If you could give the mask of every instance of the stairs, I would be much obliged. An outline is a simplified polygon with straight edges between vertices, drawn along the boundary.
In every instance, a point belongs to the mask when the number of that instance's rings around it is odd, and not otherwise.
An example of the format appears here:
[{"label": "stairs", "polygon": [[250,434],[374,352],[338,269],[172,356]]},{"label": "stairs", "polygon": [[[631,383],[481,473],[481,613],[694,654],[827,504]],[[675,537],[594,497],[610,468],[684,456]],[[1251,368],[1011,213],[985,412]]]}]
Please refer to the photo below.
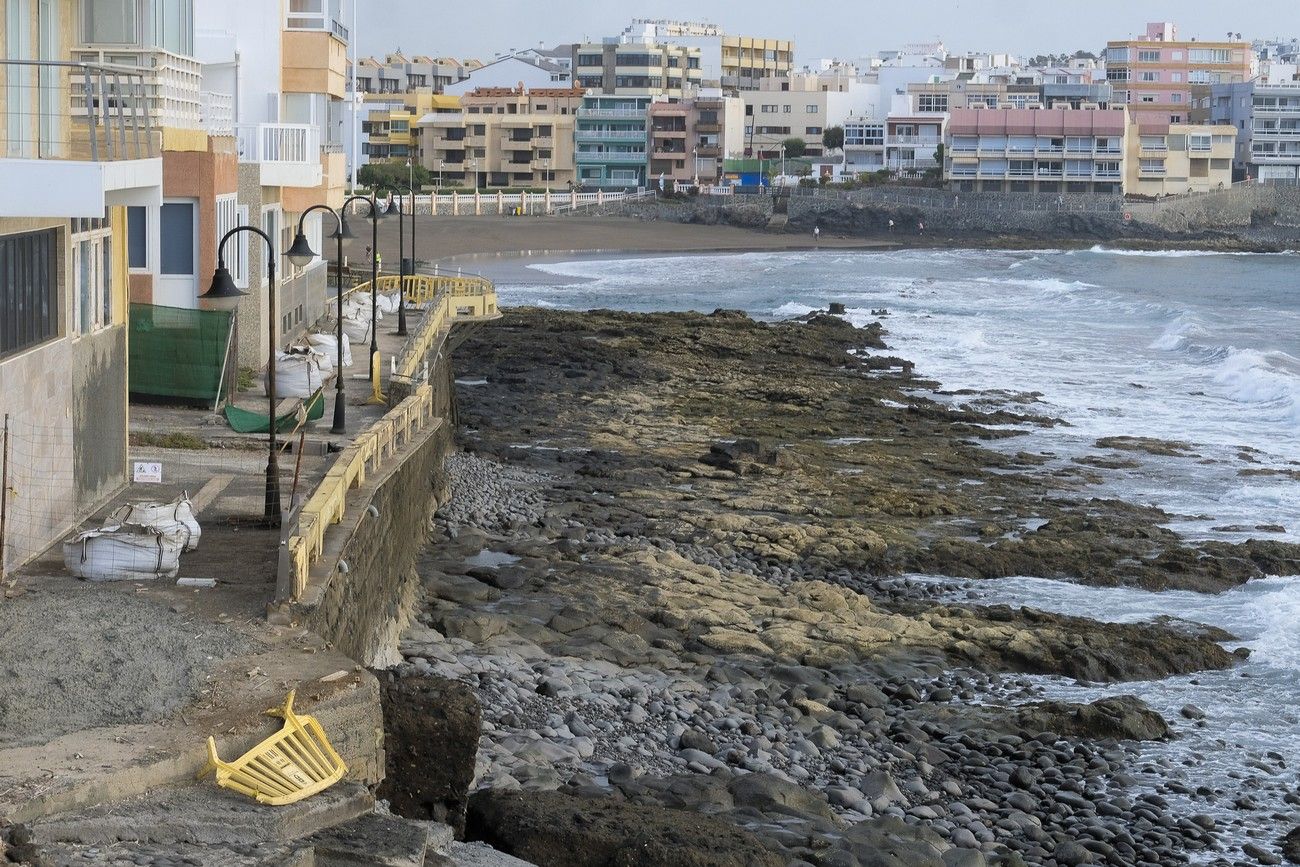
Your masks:
[{"label": "stairs", "polygon": [[80,811],[40,818],[19,831],[17,854],[44,867],[87,867],[91,865],[195,865],[199,867],[424,867],[430,865],[453,867],[528,867],[526,863],[481,846],[454,843],[451,827],[438,823],[405,819],[376,811],[372,792],[359,783],[342,783],[297,803],[279,807],[267,806],[209,784],[201,784],[161,790],[141,797]]}]

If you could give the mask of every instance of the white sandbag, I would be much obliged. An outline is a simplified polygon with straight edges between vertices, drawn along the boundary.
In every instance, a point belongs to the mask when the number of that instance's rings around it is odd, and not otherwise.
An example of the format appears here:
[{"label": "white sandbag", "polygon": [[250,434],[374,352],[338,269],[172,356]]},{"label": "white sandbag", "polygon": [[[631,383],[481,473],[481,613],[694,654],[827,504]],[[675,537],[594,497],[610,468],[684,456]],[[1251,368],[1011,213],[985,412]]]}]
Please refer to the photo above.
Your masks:
[{"label": "white sandbag", "polygon": [[[337,360],[337,342],[334,334],[312,334],[307,337],[311,345],[329,362],[332,367]],[[343,338],[343,367],[350,367],[352,362],[349,337],[345,330]]]},{"label": "white sandbag", "polygon": [[164,533],[152,528],[129,524],[86,531],[65,542],[63,548],[65,567],[76,577],[94,581],[149,580],[160,578],[174,578],[179,570],[179,559],[186,542],[182,532]]},{"label": "white sandbag", "polygon": [[114,511],[105,522],[104,528],[130,524],[150,528],[165,534],[179,534],[184,541],[184,550],[189,551],[197,549],[201,536],[201,529],[194,513],[192,504],[186,492],[169,503],[156,502],[125,504]]},{"label": "white sandbag", "polygon": [[380,313],[395,313],[398,309],[398,300],[397,293],[385,294],[382,293],[377,295],[376,304]]},{"label": "white sandbag", "polygon": [[286,352],[276,352],[276,392],[277,398],[293,397],[308,398],[323,386],[323,377],[319,358],[316,353],[306,349]]},{"label": "white sandbag", "polygon": [[348,341],[363,344],[368,343],[370,336],[370,318],[368,313],[364,316],[344,316],[343,323],[345,337]]}]

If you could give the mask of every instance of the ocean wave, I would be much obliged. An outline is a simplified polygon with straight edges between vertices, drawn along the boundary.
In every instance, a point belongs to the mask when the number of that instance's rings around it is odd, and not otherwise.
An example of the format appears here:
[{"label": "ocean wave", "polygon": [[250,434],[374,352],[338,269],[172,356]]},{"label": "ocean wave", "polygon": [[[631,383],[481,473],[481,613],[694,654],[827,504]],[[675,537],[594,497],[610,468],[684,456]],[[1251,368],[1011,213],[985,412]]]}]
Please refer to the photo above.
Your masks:
[{"label": "ocean wave", "polygon": [[1055,278],[1024,279],[1019,278],[983,277],[977,279],[973,282],[989,285],[998,285],[1022,287],[1034,289],[1049,295],[1071,294],[1082,291],[1100,288],[1098,285],[1079,281],[1068,281]]},{"label": "ocean wave", "polygon": [[772,311],[771,315],[782,318],[801,317],[820,309],[819,308],[796,302],[788,302],[776,308]]},{"label": "ocean wave", "polygon": [[1296,255],[1297,251],[1289,250],[1277,252],[1262,253],[1238,251],[1194,250],[1136,250],[1111,248],[1100,245],[1096,245],[1085,251],[1070,251],[1074,253],[1082,252],[1124,257],[1163,258],[1187,258],[1229,256],[1281,256]]},{"label": "ocean wave", "polygon": [[1148,348],[1160,351],[1173,351],[1187,348],[1192,342],[1194,338],[1208,336],[1209,333],[1198,319],[1190,314],[1182,314],[1167,326],[1163,333],[1150,344]]},{"label": "ocean wave", "polygon": [[1294,372],[1300,368],[1300,361],[1284,353],[1230,348],[1214,373],[1214,381],[1225,388],[1230,399],[1240,403],[1278,406],[1289,410],[1289,416],[1294,421],[1300,422],[1300,378]]}]

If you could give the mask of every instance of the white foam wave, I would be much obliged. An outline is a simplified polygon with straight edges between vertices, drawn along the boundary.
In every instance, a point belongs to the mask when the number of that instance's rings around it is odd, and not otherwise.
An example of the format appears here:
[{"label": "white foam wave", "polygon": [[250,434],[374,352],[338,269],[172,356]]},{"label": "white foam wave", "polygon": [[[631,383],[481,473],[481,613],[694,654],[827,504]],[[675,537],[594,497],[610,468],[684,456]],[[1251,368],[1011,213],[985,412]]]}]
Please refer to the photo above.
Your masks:
[{"label": "white foam wave", "polygon": [[1162,258],[1187,258],[1229,256],[1295,255],[1296,251],[1291,250],[1269,253],[1260,253],[1233,251],[1195,250],[1135,250],[1111,248],[1100,245],[1096,245],[1084,252],[1090,253],[1124,257]]},{"label": "white foam wave", "polygon": [[1194,338],[1208,336],[1208,332],[1200,322],[1193,316],[1189,314],[1183,314],[1178,317],[1166,327],[1163,333],[1150,344],[1149,348],[1160,351],[1172,351],[1186,348]]},{"label": "white foam wave", "polygon": [[1214,375],[1214,381],[1225,388],[1230,398],[1239,403],[1280,405],[1289,409],[1292,417],[1300,422],[1300,378],[1285,368],[1290,367],[1292,371],[1300,369],[1300,362],[1284,353],[1267,353],[1254,350],[1231,349],[1224,357]]},{"label": "white foam wave", "polygon": [[772,312],[772,316],[783,318],[798,317],[806,315],[820,309],[818,308],[796,302],[787,302],[774,309]]},{"label": "white foam wave", "polygon": [[978,278],[974,282],[990,285],[997,285],[1023,287],[1036,290],[1049,295],[1069,294],[1087,290],[1101,288],[1096,285],[1080,281],[1067,281],[1054,278],[1029,279],[984,277]]}]

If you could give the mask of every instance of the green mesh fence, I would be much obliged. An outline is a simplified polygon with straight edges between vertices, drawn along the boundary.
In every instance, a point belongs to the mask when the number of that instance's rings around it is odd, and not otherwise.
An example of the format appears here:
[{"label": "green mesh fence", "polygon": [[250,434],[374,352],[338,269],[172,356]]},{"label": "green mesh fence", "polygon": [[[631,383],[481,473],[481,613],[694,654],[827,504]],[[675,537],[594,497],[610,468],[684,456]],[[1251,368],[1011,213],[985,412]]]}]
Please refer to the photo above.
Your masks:
[{"label": "green mesh fence", "polygon": [[232,318],[232,312],[197,310],[132,303],[130,307],[129,373],[130,391],[133,397],[179,399],[210,403],[215,401],[221,388]]}]

